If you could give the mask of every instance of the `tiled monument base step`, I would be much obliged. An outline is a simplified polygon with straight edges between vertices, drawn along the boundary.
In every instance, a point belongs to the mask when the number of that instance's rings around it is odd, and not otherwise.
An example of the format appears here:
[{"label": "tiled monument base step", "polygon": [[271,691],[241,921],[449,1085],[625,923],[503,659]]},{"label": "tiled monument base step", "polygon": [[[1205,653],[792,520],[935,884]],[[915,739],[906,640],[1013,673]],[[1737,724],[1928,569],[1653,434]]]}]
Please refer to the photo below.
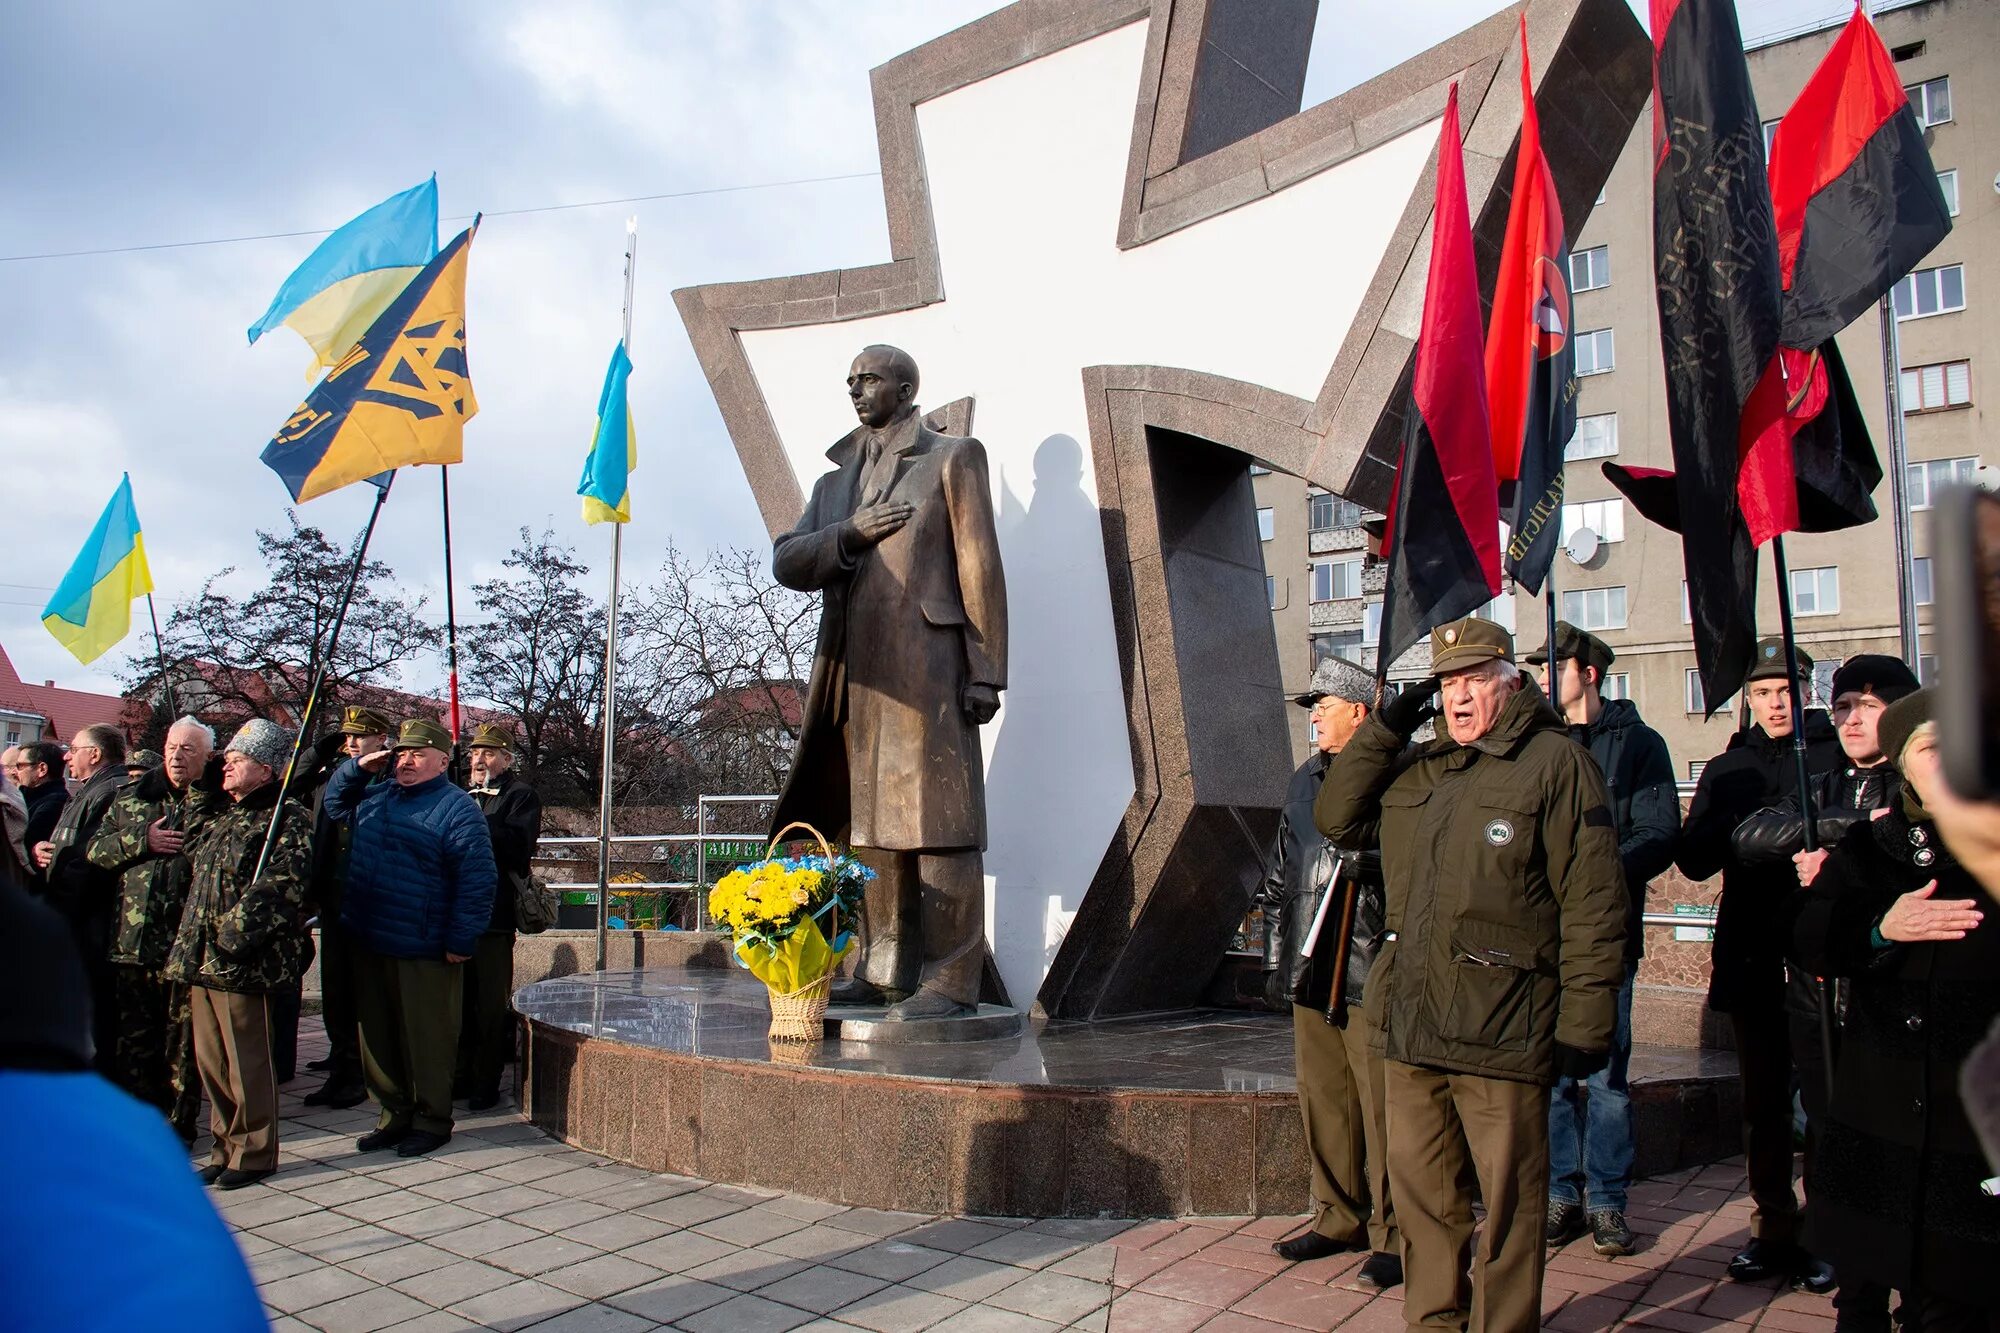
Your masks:
[{"label": "tiled monument base step", "polygon": [[[1270,1015],[1216,1011],[1045,1028],[1002,1040],[923,1046],[828,1041],[808,1046],[769,1042],[763,989],[741,971],[697,969],[576,975],[534,983],[515,996],[529,1035],[522,1101],[533,1123],[576,1146],[644,1168],[796,1192],[844,1204],[917,1212],[1022,1216],[1291,1214],[1307,1210],[1306,1168],[1293,1082],[1289,1020]],[[1736,1151],[1737,1098],[1733,1055],[1644,1047],[1635,1053],[1632,1090],[1642,1175],[1719,1159]]]}]

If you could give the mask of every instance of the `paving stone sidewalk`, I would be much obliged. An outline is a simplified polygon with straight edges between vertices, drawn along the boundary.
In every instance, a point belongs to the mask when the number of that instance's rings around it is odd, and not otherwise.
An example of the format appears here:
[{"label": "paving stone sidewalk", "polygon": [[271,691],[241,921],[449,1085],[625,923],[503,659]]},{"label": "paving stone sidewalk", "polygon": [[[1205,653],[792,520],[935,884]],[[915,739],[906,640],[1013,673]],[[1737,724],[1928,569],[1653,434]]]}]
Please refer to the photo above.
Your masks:
[{"label": "paving stone sidewalk", "polygon": [[[1361,1255],[1287,1266],[1268,1247],[1301,1219],[1206,1218],[1187,1220],[941,1218],[842,1206],[616,1165],[549,1139],[509,1110],[462,1118],[451,1144],[426,1159],[355,1153],[354,1139],[374,1126],[370,1111],[316,1112],[298,1100],[319,1081],[305,1072],[282,1091],[281,1169],[267,1183],[212,1195],[249,1259],[276,1329],[350,1333],[533,1328],[539,1333],[624,1333],[665,1327],[695,1333],[783,1333],[795,1329],[918,1333],[1027,1333],[1066,1328],[1141,1333],[1403,1329],[1397,1293],[1375,1297],[1352,1283]],[[1740,1161],[1644,1182],[1634,1190],[1629,1222],[1642,1239],[1639,1255],[1607,1262],[1578,1242],[1550,1259],[1544,1326],[1574,1333],[1611,1328],[1831,1330],[1827,1300],[1721,1278],[1728,1258],[1745,1240],[1749,1208]],[[316,1030],[302,1042],[301,1061],[325,1049]]]}]

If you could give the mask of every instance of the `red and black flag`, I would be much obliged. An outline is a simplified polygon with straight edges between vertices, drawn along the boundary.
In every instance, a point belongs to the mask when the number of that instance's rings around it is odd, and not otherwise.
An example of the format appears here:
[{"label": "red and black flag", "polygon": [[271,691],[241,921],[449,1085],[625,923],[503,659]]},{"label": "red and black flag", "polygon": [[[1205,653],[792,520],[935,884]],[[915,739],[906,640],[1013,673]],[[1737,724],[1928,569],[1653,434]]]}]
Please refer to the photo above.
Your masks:
[{"label": "red and black flag", "polygon": [[1522,117],[1510,205],[1484,352],[1495,471],[1500,487],[1500,510],[1509,525],[1506,571],[1532,594],[1541,591],[1560,539],[1564,450],[1575,428],[1574,349],[1570,341],[1569,248],[1553,177],[1542,153],[1523,16],[1521,23]]},{"label": "red and black flag", "polygon": [[1783,342],[1800,350],[1817,347],[1874,305],[1950,232],[1952,223],[1922,131],[1889,55],[1860,5],[1779,125],[1772,141],[1769,173],[1784,294]]},{"label": "red and black flag", "polygon": [[1383,541],[1388,561],[1377,676],[1385,676],[1389,664],[1435,627],[1470,614],[1499,594],[1500,584],[1499,512],[1485,389],[1480,303],[1465,184],[1456,84],[1445,109],[1438,148],[1431,251],[1421,329],[1414,355],[1411,407],[1406,416],[1394,493]]},{"label": "red and black flag", "polygon": [[1732,0],[1651,0],[1651,29],[1655,45],[1654,205],[1656,278],[1678,514],[1701,517],[1684,532],[1683,549],[1697,660],[1706,699],[1719,703],[1735,693],[1750,665],[1755,636],[1756,545],[1798,524],[1787,410],[1803,411],[1779,358],[1782,294],[1777,242],[1760,125]]}]

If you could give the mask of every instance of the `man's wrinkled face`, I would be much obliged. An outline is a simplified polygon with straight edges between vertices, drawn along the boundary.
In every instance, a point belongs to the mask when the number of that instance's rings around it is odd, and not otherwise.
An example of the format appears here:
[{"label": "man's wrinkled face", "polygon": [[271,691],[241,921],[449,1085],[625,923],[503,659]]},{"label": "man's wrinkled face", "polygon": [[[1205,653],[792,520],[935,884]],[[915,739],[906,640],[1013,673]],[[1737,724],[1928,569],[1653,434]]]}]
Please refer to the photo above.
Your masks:
[{"label": "man's wrinkled face", "polygon": [[347,735],[343,745],[343,752],[350,758],[359,758],[379,751],[386,747],[388,738],[386,734]]},{"label": "man's wrinkled face", "polygon": [[1444,675],[1440,683],[1444,719],[1449,736],[1460,745],[1468,745],[1484,736],[1493,726],[1509,699],[1521,686],[1520,677],[1503,678],[1496,661]]},{"label": "man's wrinkled face", "polygon": [[469,752],[471,769],[474,774],[494,778],[503,774],[511,768],[514,758],[511,752],[496,746],[472,746]]},{"label": "man's wrinkled face", "polygon": [[168,731],[163,752],[165,772],[171,785],[178,789],[185,789],[202,774],[212,753],[212,745],[207,734],[199,728],[186,725],[176,725]]},{"label": "man's wrinkled face", "polygon": [[81,782],[92,776],[104,763],[102,750],[94,744],[90,743],[84,733],[78,733],[72,740],[65,758],[65,767],[71,779]]},{"label": "man's wrinkled face", "polygon": [[1367,716],[1366,706],[1329,694],[1316,701],[1309,714],[1316,748],[1323,753],[1336,753],[1343,749]]},{"label": "man's wrinkled face", "polygon": [[1767,678],[1751,682],[1746,691],[1746,697],[1753,721],[1762,728],[1767,735],[1775,739],[1790,736],[1793,729],[1791,688],[1789,683],[1781,679]]},{"label": "man's wrinkled face", "polygon": [[448,766],[450,756],[444,751],[428,747],[415,747],[397,750],[394,758],[395,780],[403,786],[417,785],[442,775]]},{"label": "man's wrinkled face", "polygon": [[223,790],[239,802],[252,792],[271,782],[276,777],[274,768],[234,750],[225,752],[223,764]]},{"label": "man's wrinkled face", "polygon": [[1879,762],[1882,758],[1878,736],[1879,721],[1886,707],[1881,699],[1865,691],[1852,690],[1842,693],[1834,702],[1832,714],[1842,747],[1848,758],[1858,765],[1868,766]]}]

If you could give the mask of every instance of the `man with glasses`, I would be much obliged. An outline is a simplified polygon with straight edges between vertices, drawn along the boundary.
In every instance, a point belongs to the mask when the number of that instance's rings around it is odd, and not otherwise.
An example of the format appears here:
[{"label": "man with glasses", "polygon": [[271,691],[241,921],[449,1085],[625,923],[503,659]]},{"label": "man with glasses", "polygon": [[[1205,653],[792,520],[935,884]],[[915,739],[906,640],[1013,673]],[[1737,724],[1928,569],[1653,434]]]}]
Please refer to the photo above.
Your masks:
[{"label": "man with glasses", "polygon": [[48,841],[69,799],[69,792],[63,778],[63,753],[60,745],[37,741],[20,747],[8,775],[22,792],[28,815],[24,843],[30,854],[30,869],[39,873],[42,862],[32,854],[39,845]]},{"label": "man with glasses", "polygon": [[108,951],[112,905],[117,893],[117,876],[90,863],[87,851],[115,797],[129,780],[123,766],[127,746],[122,732],[107,723],[85,727],[75,734],[66,760],[69,777],[79,784],[47,839],[32,849],[44,876],[43,892],[47,900],[68,920],[92,985],[94,1022],[100,1051],[108,1048],[113,1038]]}]

